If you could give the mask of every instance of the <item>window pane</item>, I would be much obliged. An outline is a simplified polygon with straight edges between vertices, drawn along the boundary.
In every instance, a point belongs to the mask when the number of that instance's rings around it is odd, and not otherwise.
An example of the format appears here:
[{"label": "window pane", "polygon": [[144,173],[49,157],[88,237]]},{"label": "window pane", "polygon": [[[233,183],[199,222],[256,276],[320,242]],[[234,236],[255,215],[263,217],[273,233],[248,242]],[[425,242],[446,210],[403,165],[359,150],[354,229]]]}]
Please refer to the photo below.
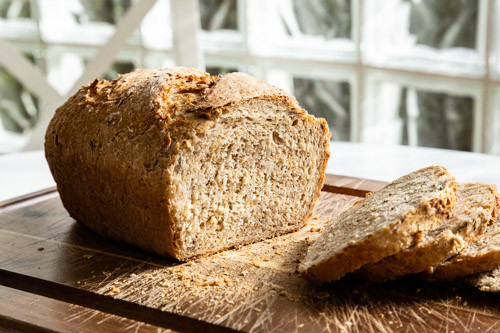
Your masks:
[{"label": "window pane", "polygon": [[2,19],[23,18],[28,18],[28,19],[32,18],[32,12],[29,0],[20,0],[16,1],[8,0],[0,0],[0,16]]},{"label": "window pane", "polygon": [[368,142],[396,144],[451,149],[467,151],[472,151],[474,120],[474,98],[469,96],[463,96],[440,92],[433,92],[409,86],[400,85],[390,82],[382,82],[376,89],[373,100],[365,105],[370,108],[364,111],[367,112],[363,137],[363,141]]},{"label": "window pane", "polygon": [[128,9],[131,5],[131,0],[105,0],[101,1],[89,0],[79,0],[82,6],[82,10],[76,12],[76,18],[79,23],[96,22],[103,22],[111,24],[117,24],[120,19]]},{"label": "window pane", "polygon": [[248,2],[248,18],[249,46],[252,53],[265,56],[275,56],[291,58],[300,58],[343,61],[356,61],[356,49],[351,37],[352,31],[351,0],[318,0],[312,1],[288,0],[278,1],[254,0]]},{"label": "window pane", "polygon": [[492,40],[492,44],[490,57],[491,65],[491,75],[497,79],[500,79],[500,0],[495,0],[493,8],[493,17]]},{"label": "window pane", "polygon": [[200,0],[199,3],[200,9],[201,27],[203,30],[212,31],[225,29],[234,30],[238,30],[237,21],[237,6],[238,4],[236,0]]},{"label": "window pane", "polygon": [[21,39],[27,41],[38,41],[38,34],[36,20],[29,0],[11,1],[13,0],[0,0],[0,37],[8,39]]},{"label": "window pane", "polygon": [[298,31],[294,32],[293,23],[286,17],[288,13],[281,11],[282,22],[286,26],[288,34],[292,35],[299,32],[303,34],[322,36],[326,40],[336,38],[351,38],[351,0],[319,0],[313,1],[293,0],[293,14],[297,23]]},{"label": "window pane", "polygon": [[33,128],[39,117],[39,106],[38,99],[28,91],[7,71],[0,67],[0,153],[10,152],[20,150],[26,142],[27,138],[24,134]]},{"label": "window pane", "polygon": [[42,61],[40,59],[42,55],[40,51],[37,25],[34,7],[31,7],[37,2],[28,0],[0,0],[0,38],[5,40],[9,45],[14,47],[32,62],[36,65],[41,65]]},{"label": "window pane", "polygon": [[166,50],[172,48],[172,31],[170,19],[170,4],[169,0],[158,0],[146,15],[143,20],[141,26],[141,36],[144,47],[154,50]]},{"label": "window pane", "polygon": [[78,1],[56,0],[38,0],[39,11],[40,15],[40,30],[42,39],[46,42],[97,45],[105,43],[114,33],[115,26],[123,16],[131,4],[131,0],[110,0],[100,1],[86,0]]},{"label": "window pane", "polygon": [[86,64],[90,58],[94,56],[97,50],[92,48],[68,48],[57,46],[49,46],[46,50],[45,55],[47,71],[47,79],[51,86],[55,89],[62,95],[65,96],[84,72]]},{"label": "window pane", "polygon": [[200,36],[200,43],[203,49],[208,52],[222,53],[231,52],[245,52],[245,45],[242,33],[239,29],[238,14],[238,7],[241,3],[236,0],[200,0],[199,5],[201,25],[202,32]]},{"label": "window pane", "polygon": [[414,0],[410,2],[410,19],[409,32],[416,37],[416,43],[430,46],[434,48],[441,49],[456,47],[462,47],[472,49],[476,47],[476,40],[478,8],[478,0],[468,0],[462,1],[458,0],[430,0],[416,1]]},{"label": "window pane", "polygon": [[484,72],[483,58],[479,56],[477,37],[479,4],[479,0],[372,0],[364,2],[363,25],[363,41],[364,59],[371,63],[429,71],[439,71],[454,75],[461,74],[478,76]]},{"label": "window pane", "polygon": [[323,80],[309,79],[293,77],[294,93],[301,106],[306,109],[309,113],[319,117],[325,118],[329,125],[330,130],[332,133],[332,140],[337,140],[346,141],[350,140],[350,84],[346,82],[336,82]]},{"label": "window pane", "polygon": [[[411,126],[416,126],[416,145],[426,147],[442,148],[468,151],[472,151],[473,108],[474,100],[470,97],[453,96],[443,93],[426,92],[421,90],[416,90],[403,88],[401,102],[399,108],[403,128],[402,137],[402,144],[409,144],[411,130]],[[417,113],[409,111],[409,108],[414,108]],[[416,94],[416,96],[411,96],[411,94]]]}]

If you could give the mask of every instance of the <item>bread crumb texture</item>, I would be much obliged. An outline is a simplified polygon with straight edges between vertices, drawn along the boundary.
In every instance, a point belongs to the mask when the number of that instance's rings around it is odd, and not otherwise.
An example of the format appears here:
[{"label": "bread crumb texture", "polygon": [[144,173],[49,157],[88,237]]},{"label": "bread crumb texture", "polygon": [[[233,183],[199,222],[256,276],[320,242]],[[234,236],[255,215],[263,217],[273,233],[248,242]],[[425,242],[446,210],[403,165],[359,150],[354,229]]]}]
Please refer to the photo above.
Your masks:
[{"label": "bread crumb texture", "polygon": [[101,235],[182,260],[190,259],[297,230],[309,219],[319,196],[329,155],[329,131],[325,120],[313,117],[300,107],[293,96],[260,80],[242,73],[214,76],[189,68],[176,67],[156,70],[139,69],[112,81],[96,80],[82,88],[56,111],[46,133],[45,154],[63,203],[71,216]]},{"label": "bread crumb texture", "polygon": [[499,200],[496,186],[478,183],[468,183],[466,184],[459,184],[456,204],[451,216],[442,224],[425,234],[420,241],[409,248],[375,263],[364,265],[357,271],[357,275],[370,282],[380,282],[397,278],[409,274],[432,270],[432,267],[440,264],[447,259],[463,250],[477,237],[483,234],[495,220]]},{"label": "bread crumb texture", "polygon": [[478,288],[483,291],[500,293],[500,266],[490,271],[481,273],[468,279],[470,283]]},{"label": "bread crumb texture", "polygon": [[448,280],[466,277],[474,275],[478,273],[491,271],[500,266],[500,219],[497,218],[494,224],[490,226],[484,234],[478,238],[456,255],[452,256],[436,267],[430,272],[423,273],[422,275],[427,281]]},{"label": "bread crumb texture", "polygon": [[307,256],[300,266],[299,271],[312,280],[318,282],[327,282],[339,279],[347,273],[352,272],[366,264],[373,263],[404,250],[420,242],[424,234],[430,230],[439,226],[450,216],[455,204],[456,194],[456,181],[444,167],[433,166],[415,171],[396,180],[380,190],[373,193],[339,215],[327,226],[325,230],[315,243],[308,249]]}]

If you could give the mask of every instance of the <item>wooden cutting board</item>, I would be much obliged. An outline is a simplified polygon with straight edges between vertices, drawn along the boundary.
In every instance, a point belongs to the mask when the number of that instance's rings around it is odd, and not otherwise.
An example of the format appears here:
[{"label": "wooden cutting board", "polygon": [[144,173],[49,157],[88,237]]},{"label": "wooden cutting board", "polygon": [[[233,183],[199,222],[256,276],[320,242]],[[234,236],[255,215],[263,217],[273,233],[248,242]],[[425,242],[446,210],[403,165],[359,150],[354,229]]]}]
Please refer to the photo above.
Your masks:
[{"label": "wooden cutting board", "polygon": [[40,192],[1,204],[0,211],[0,327],[16,330],[103,331],[159,331],[164,330],[208,332],[212,331],[319,332],[349,331],[420,332],[500,331],[500,297],[495,294],[483,293],[461,282],[426,284],[414,276],[378,285],[367,285],[350,276],[332,284],[316,287],[296,273],[296,269],[309,244],[317,238],[325,224],[368,192],[380,188],[385,183],[347,177],[328,175],[313,219],[303,228],[297,232],[225,252],[189,263],[182,263],[144,252],[123,244],[101,238],[74,221],[63,208],[55,189]]}]

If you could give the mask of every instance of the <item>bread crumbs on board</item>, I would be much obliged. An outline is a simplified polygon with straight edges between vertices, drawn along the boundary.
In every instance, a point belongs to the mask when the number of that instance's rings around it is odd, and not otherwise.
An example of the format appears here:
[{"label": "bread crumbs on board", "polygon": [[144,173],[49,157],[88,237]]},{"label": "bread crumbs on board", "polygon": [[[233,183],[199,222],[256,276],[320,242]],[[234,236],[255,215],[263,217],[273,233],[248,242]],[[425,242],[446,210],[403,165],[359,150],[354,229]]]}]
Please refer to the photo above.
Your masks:
[{"label": "bread crumbs on board", "polygon": [[[270,302],[307,302],[316,303],[331,296],[326,292],[317,292],[308,281],[301,277],[296,271],[297,265],[303,257],[309,244],[320,235],[324,225],[331,223],[332,218],[341,211],[336,206],[347,208],[356,199],[336,195],[334,201],[328,203],[328,209],[314,216],[310,223],[296,232],[224,252],[205,258],[201,258],[182,264],[173,263],[168,267],[160,267],[141,263],[127,273],[113,279],[108,271],[102,273],[112,280],[98,290],[103,294],[114,297],[119,294],[120,299],[136,301],[141,304],[180,314],[191,314],[199,319],[212,320],[217,317],[229,320],[241,320],[242,325],[249,322],[242,313],[249,313],[253,310],[259,317]],[[237,308],[238,319],[226,315]]]}]

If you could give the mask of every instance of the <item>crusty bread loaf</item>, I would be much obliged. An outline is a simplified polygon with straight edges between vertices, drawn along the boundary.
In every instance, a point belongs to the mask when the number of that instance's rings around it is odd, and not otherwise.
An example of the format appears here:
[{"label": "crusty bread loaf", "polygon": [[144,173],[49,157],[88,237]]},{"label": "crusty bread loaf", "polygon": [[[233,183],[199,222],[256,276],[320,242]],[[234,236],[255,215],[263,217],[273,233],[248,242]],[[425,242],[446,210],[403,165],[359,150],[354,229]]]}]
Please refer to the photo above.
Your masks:
[{"label": "crusty bread loaf", "polygon": [[372,282],[380,282],[397,278],[407,274],[418,273],[437,265],[466,247],[479,235],[483,234],[486,230],[495,220],[499,202],[496,186],[478,183],[459,184],[457,194],[457,201],[451,217],[442,225],[426,234],[421,241],[409,248],[375,263],[364,265],[355,273],[365,280]]},{"label": "crusty bread loaf", "polygon": [[461,252],[456,255],[451,257],[439,265],[435,267],[433,271],[421,275],[428,281],[447,280],[470,276],[478,273],[490,271],[500,266],[500,219],[497,218],[495,222],[483,235],[479,237]]},{"label": "crusty bread loaf", "polygon": [[478,288],[483,291],[494,292],[500,293],[500,267],[488,272],[480,273],[468,279],[469,283],[470,283]]},{"label": "crusty bread loaf", "polygon": [[110,82],[97,80],[83,87],[57,110],[47,130],[45,146],[46,157],[55,180],[64,206],[74,218],[104,236],[129,243],[145,249],[184,260],[235,246],[253,242],[298,229],[308,219],[319,196],[329,155],[329,129],[324,119],[317,119],[301,108],[292,96],[262,81],[242,73],[213,76],[190,68],[172,68],[157,70],[136,70]]},{"label": "crusty bread loaf", "polygon": [[348,209],[339,215],[328,225],[323,233],[308,250],[305,260],[299,265],[299,271],[312,280],[318,282],[326,282],[335,280],[365,264],[376,262],[418,243],[426,232],[440,225],[451,213],[454,206],[456,186],[455,179],[449,174],[445,168],[435,166],[418,170],[400,178],[364,199],[356,205]]}]

